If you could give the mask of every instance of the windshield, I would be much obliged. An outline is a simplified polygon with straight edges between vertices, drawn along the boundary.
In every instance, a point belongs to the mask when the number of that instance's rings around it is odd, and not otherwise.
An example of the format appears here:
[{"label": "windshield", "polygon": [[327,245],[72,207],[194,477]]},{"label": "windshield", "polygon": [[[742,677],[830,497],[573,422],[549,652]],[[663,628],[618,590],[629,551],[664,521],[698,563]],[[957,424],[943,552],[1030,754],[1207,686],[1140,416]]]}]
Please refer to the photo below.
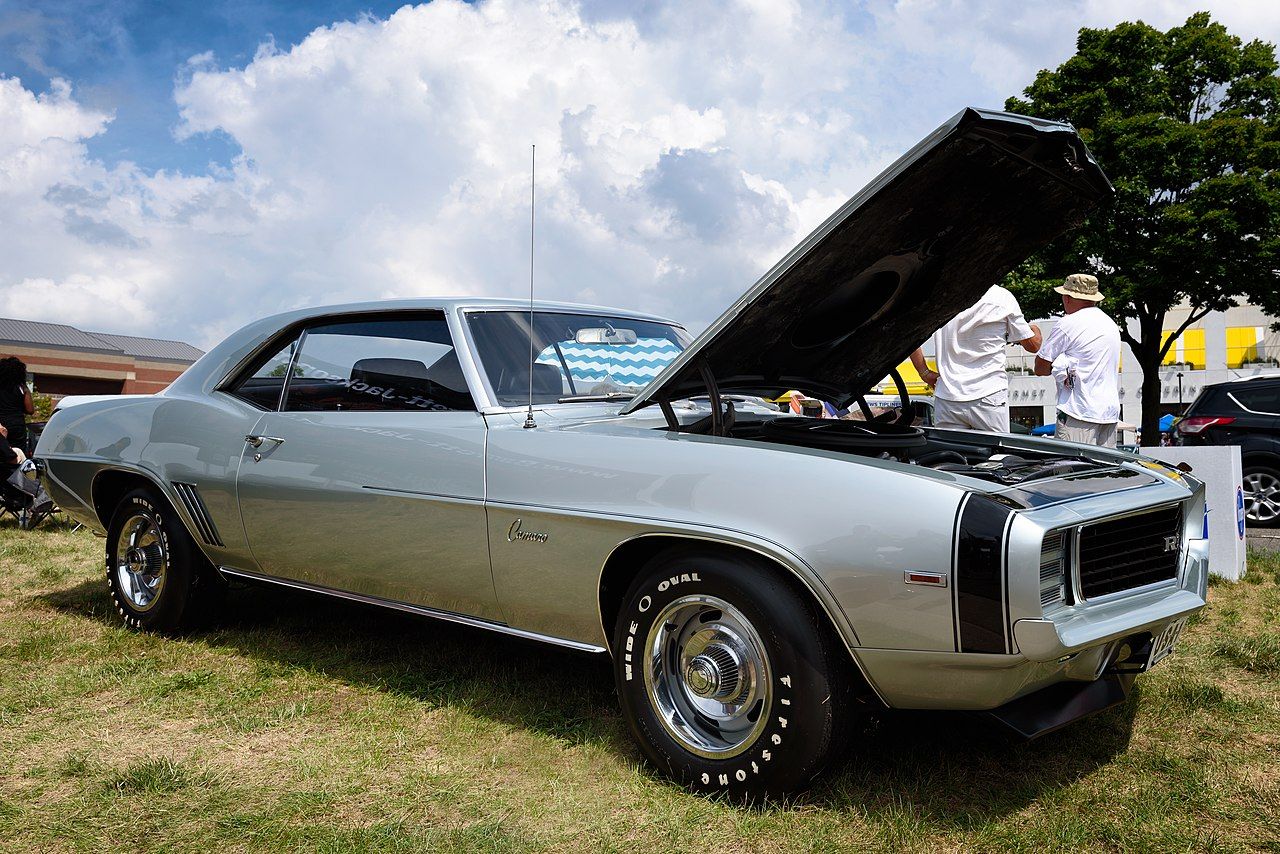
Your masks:
[{"label": "windshield", "polygon": [[[664,323],[603,315],[535,311],[533,317],[533,403],[554,403],[565,399],[631,395],[647,384],[689,344],[690,338],[683,329]],[[468,312],[468,322],[478,356],[495,395],[496,402],[510,407],[528,401],[530,381],[530,346],[529,313],[525,311]]]}]

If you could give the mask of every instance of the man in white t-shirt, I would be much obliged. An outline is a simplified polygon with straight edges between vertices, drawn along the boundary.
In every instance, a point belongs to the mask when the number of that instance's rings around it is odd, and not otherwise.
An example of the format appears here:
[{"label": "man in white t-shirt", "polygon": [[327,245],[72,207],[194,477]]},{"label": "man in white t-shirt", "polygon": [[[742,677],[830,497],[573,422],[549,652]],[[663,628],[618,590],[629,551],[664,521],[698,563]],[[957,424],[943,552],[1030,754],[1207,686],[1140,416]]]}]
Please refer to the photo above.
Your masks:
[{"label": "man in white t-shirt", "polygon": [[1062,296],[1065,315],[1050,333],[1036,359],[1034,372],[1040,376],[1053,375],[1057,381],[1057,419],[1055,435],[1064,440],[1109,447],[1116,446],[1116,429],[1120,414],[1118,375],[1121,341],[1118,325],[1097,306],[1104,298],[1099,290],[1097,277],[1086,274],[1071,274],[1055,291]]},{"label": "man in white t-shirt", "polygon": [[1005,369],[1005,347],[1007,342],[1017,342],[1030,353],[1038,352],[1041,342],[1040,328],[1026,321],[1014,295],[1001,286],[992,285],[976,304],[962,312],[933,334],[938,371],[928,368],[923,352],[919,347],[911,356],[911,360],[924,381],[934,387],[934,426],[997,432],[1009,432],[1008,378]]}]

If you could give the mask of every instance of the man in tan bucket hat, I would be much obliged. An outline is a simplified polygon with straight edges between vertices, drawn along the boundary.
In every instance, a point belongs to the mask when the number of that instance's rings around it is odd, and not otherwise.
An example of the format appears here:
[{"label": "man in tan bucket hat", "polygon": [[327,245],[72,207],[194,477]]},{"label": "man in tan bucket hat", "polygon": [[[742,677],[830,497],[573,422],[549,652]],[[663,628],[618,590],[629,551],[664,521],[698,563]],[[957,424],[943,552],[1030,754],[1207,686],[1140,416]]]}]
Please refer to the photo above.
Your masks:
[{"label": "man in tan bucket hat", "polygon": [[1118,326],[1097,305],[1104,299],[1095,276],[1087,274],[1072,274],[1054,291],[1062,296],[1064,315],[1045,340],[1036,358],[1035,373],[1041,376],[1053,375],[1057,381],[1057,419],[1055,435],[1064,440],[1110,447],[1116,445],[1116,427],[1120,414],[1118,371],[1121,341]]}]

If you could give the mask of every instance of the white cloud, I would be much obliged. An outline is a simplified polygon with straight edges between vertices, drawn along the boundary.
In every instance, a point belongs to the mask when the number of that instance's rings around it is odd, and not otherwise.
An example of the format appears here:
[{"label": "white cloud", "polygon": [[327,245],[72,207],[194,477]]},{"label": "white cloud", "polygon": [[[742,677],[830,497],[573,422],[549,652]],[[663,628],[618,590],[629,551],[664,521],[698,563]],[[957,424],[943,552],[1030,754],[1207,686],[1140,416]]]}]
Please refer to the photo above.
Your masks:
[{"label": "white cloud", "polygon": [[[288,50],[267,41],[244,67],[221,68],[205,53],[178,68],[179,138],[216,131],[233,137],[244,153],[231,165],[197,176],[102,165],[87,157],[84,141],[104,130],[111,117],[82,107],[63,82],[38,97],[11,79],[0,80],[0,312],[128,333],[181,336],[206,346],[240,322],[290,306],[354,299],[435,294],[521,295],[527,282],[528,144],[538,143],[540,295],[653,310],[700,326],[711,320],[763,270],[909,144],[966,104],[995,106],[1071,53],[1078,25],[1112,25],[1118,14],[1099,1],[973,4],[936,0],[876,0],[856,10],[826,3],[768,2],[645,4],[439,0],[426,6],[405,7],[388,19],[322,27]],[[1219,17],[1244,36],[1280,36],[1280,18],[1271,5],[1223,4]],[[1194,4],[1162,0],[1122,10],[1164,27],[1184,19]]]},{"label": "white cloud", "polygon": [[120,222],[131,219],[130,210],[138,197],[128,169],[110,174],[86,158],[84,140],[104,130],[110,117],[77,105],[66,82],[56,79],[49,93],[37,96],[23,88],[17,79],[0,79],[0,311],[9,316],[54,318],[123,328],[131,316],[148,323],[156,318],[146,301],[147,286],[154,284],[153,267],[136,238]]},{"label": "white cloud", "polygon": [[1015,94],[1030,83],[1038,69],[1055,67],[1074,53],[1076,32],[1083,27],[1106,28],[1122,21],[1141,20],[1162,30],[1177,26],[1197,11],[1209,10],[1215,19],[1243,39],[1261,38],[1275,42],[1280,38],[1280,5],[1269,0],[1136,0],[1122,4],[1109,0],[1061,0],[1057,2],[1031,2],[1012,0],[979,3],[956,0],[872,0],[869,8],[881,32],[918,67],[936,67],[939,73],[967,71],[998,93]]}]

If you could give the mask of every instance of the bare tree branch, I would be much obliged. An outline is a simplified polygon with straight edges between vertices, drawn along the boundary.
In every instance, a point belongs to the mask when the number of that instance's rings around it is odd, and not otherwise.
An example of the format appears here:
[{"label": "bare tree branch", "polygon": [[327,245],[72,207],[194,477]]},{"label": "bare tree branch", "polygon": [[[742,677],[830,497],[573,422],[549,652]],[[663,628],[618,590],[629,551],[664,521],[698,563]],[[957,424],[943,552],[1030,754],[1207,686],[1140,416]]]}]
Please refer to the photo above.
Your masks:
[{"label": "bare tree branch", "polygon": [[1159,354],[1161,361],[1165,357],[1173,344],[1189,326],[1206,316],[1209,312],[1209,308],[1204,308],[1199,310],[1195,310],[1189,313],[1187,317],[1175,331],[1169,335],[1161,348]]}]

